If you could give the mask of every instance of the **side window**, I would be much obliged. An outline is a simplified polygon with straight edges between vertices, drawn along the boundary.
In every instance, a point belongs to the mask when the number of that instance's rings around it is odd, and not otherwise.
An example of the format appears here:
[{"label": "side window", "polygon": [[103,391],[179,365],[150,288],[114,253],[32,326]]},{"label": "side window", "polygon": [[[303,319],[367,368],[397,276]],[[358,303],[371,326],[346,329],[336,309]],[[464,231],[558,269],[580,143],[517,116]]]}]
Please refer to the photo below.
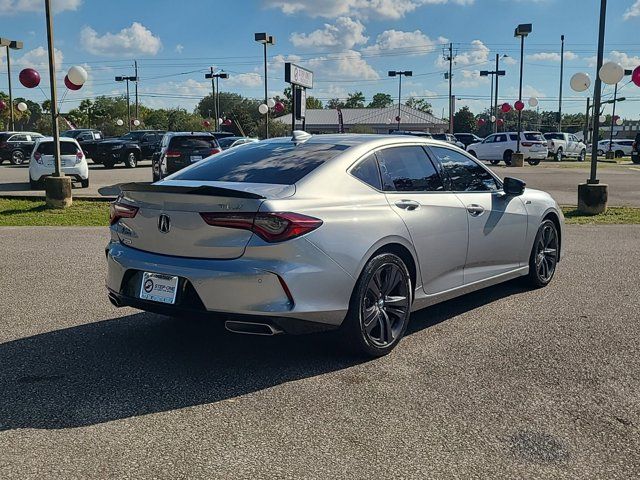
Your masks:
[{"label": "side window", "polygon": [[18,135],[14,135],[7,141],[14,142],[23,142],[27,141],[27,136],[22,134],[16,134]]},{"label": "side window", "polygon": [[507,140],[506,135],[502,134],[495,136],[495,142],[506,142]]},{"label": "side window", "polygon": [[448,175],[451,181],[451,187],[453,191],[461,192],[470,191],[494,191],[498,189],[497,183],[491,174],[476,162],[463,154],[444,147],[430,147],[439,160],[444,170]]},{"label": "side window", "polygon": [[512,141],[517,141],[518,139],[518,138],[517,134],[509,134],[509,139]]},{"label": "side window", "polygon": [[494,142],[495,138],[495,136],[493,135],[491,135],[484,139],[485,140],[481,143],[490,143]]},{"label": "side window", "polygon": [[444,187],[440,176],[421,146],[389,147],[376,153],[378,160],[382,177],[384,191],[405,191],[409,192],[424,191],[443,191]]},{"label": "side window", "polygon": [[92,140],[92,138],[91,133],[82,133],[78,139],[79,141],[83,141]]},{"label": "side window", "polygon": [[383,189],[380,174],[375,156],[376,155],[372,154],[360,162],[351,170],[351,174],[365,183],[379,190]]}]

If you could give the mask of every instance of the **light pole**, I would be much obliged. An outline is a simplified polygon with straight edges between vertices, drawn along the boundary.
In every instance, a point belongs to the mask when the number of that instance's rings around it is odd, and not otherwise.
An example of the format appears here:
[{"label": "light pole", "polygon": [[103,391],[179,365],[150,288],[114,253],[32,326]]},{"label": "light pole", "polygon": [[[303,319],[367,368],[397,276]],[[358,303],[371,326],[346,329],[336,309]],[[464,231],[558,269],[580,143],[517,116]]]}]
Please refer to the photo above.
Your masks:
[{"label": "light pole", "polygon": [[129,85],[129,81],[133,81],[137,82],[138,77],[134,76],[116,76],[115,79],[116,82],[120,82],[125,81],[126,83],[126,88],[127,110],[128,126],[128,130],[131,131],[131,117],[130,102]]},{"label": "light pole", "polygon": [[[519,97],[518,101],[522,104],[522,95],[523,73],[524,40],[532,30],[532,24],[521,24],[516,27],[514,34],[514,37],[520,37],[521,44],[520,49],[520,67],[519,90]],[[518,109],[518,124],[517,147],[516,153],[520,156],[521,131],[522,109]]]},{"label": "light pole", "polygon": [[214,74],[214,69],[213,65],[210,69],[210,73],[205,74],[205,79],[211,79],[214,105],[214,109],[216,130],[217,132],[219,129],[219,117],[220,113],[219,98],[219,78],[225,79],[230,78],[228,74],[224,72]]},{"label": "light pole", "polygon": [[[255,33],[254,38],[256,42],[263,44],[264,50],[264,103],[267,104],[268,100],[268,75],[267,52],[267,45],[275,45],[275,37],[265,32],[260,33]],[[269,137],[269,115],[268,110],[265,116],[265,138],[268,139]]]},{"label": "light pole", "polygon": [[558,118],[557,120],[558,124],[558,132],[562,132],[562,104],[563,82],[564,56],[564,42],[565,36],[561,34],[561,42],[560,65],[559,99]]},{"label": "light pole", "polygon": [[[490,111],[491,115],[497,117],[499,83],[498,81],[500,76],[506,75],[506,70],[499,70],[499,59],[507,57],[509,55],[502,55],[496,54],[495,60],[496,62],[495,70],[493,71],[484,70],[480,71],[480,76],[491,76],[492,80],[491,97]],[[497,132],[497,122],[493,122],[493,127],[494,133]],[[495,96],[494,98],[493,82],[493,78],[495,75]]]},{"label": "light pole", "polygon": [[[411,77],[412,75],[412,71],[388,71],[388,76],[391,77],[399,76],[398,103],[398,114],[396,119],[397,121],[397,130],[400,131],[401,113],[401,92],[402,76]],[[451,105],[451,98],[450,103]]]},{"label": "light pole", "polygon": [[12,132],[15,128],[14,121],[14,110],[12,93],[11,72],[10,49],[18,50],[23,48],[23,41],[10,40],[5,38],[0,38],[0,46],[4,46],[6,49],[7,66],[8,84],[9,101],[10,109],[10,129]]},{"label": "light pole", "polygon": [[[610,137],[609,146],[607,154],[607,158],[614,158],[614,155],[612,155],[612,148],[613,132],[615,121],[616,102],[623,101],[625,100],[624,96],[618,99],[617,96],[618,87],[618,83],[616,83],[614,89],[614,95],[613,100],[605,103],[613,103],[610,127]],[[634,72],[629,69],[624,69],[624,76],[630,75]]]}]

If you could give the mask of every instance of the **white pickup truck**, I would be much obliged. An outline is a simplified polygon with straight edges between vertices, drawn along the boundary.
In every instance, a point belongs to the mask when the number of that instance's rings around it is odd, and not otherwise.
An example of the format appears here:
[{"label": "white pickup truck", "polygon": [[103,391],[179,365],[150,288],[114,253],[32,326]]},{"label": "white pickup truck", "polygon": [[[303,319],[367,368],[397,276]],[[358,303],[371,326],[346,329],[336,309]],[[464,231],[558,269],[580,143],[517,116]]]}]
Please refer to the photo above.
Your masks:
[{"label": "white pickup truck", "polygon": [[580,161],[584,161],[586,154],[586,145],[582,142],[574,135],[570,133],[556,132],[549,133],[545,133],[544,136],[547,142],[548,153],[550,157],[554,157],[556,161],[562,161],[564,157],[571,157],[576,158]]}]

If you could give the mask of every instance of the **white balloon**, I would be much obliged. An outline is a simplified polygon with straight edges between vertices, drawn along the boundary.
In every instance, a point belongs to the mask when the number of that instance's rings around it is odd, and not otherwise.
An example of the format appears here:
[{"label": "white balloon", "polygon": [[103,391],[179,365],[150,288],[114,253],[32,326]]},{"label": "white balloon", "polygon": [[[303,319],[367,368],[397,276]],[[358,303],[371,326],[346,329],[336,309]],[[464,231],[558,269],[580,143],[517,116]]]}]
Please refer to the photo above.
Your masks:
[{"label": "white balloon", "polygon": [[273,98],[269,98],[267,101],[267,104],[268,108],[272,108],[274,107],[276,103],[274,99]]},{"label": "white balloon", "polygon": [[530,97],[528,101],[529,106],[532,107],[536,107],[538,104],[539,103],[537,98],[535,97]]},{"label": "white balloon", "polygon": [[623,119],[619,117],[619,118],[616,119],[615,123],[618,127],[619,126],[623,125]]},{"label": "white balloon", "polygon": [[21,112],[25,112],[28,108],[27,104],[23,102],[19,102],[17,105],[17,109]]},{"label": "white balloon", "polygon": [[608,62],[603,64],[599,71],[599,76],[602,81],[606,84],[613,85],[621,81],[624,76],[624,68],[619,64],[615,62]]},{"label": "white balloon", "polygon": [[578,72],[571,77],[570,82],[571,89],[577,92],[582,92],[586,90],[590,87],[591,83],[590,78],[588,74],[582,72]]},{"label": "white balloon", "polygon": [[223,120],[222,118],[218,118],[218,125],[222,125],[223,121]]},{"label": "white balloon", "polygon": [[600,115],[598,119],[599,119],[599,123],[603,124],[604,123],[606,122],[606,116],[604,115]]},{"label": "white balloon", "polygon": [[267,105],[263,104],[262,104],[258,107],[259,113],[263,114],[263,115],[267,113],[269,108],[268,107]]},{"label": "white balloon", "polygon": [[138,126],[140,125],[140,121],[137,119],[136,118],[133,122],[133,125],[137,127]]},{"label": "white balloon", "polygon": [[496,117],[492,115],[490,118],[490,122],[493,123],[496,121]]},{"label": "white balloon", "polygon": [[124,121],[122,119],[118,119],[117,118],[116,123],[118,126],[122,126],[124,125]]},{"label": "white balloon", "polygon": [[87,81],[88,75],[86,71],[83,67],[79,66],[73,66],[68,70],[67,75],[70,81],[75,85],[82,86]]}]

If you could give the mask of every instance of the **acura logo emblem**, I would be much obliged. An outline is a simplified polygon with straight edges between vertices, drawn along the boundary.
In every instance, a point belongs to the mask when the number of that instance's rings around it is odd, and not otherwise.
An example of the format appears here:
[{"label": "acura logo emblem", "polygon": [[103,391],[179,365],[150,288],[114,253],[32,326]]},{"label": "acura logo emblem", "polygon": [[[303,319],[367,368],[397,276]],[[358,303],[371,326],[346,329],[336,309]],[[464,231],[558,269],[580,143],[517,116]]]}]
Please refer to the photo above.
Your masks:
[{"label": "acura logo emblem", "polygon": [[171,227],[170,222],[170,218],[169,216],[165,214],[161,214],[158,219],[158,227],[159,231],[163,233],[167,233],[169,232]]}]

